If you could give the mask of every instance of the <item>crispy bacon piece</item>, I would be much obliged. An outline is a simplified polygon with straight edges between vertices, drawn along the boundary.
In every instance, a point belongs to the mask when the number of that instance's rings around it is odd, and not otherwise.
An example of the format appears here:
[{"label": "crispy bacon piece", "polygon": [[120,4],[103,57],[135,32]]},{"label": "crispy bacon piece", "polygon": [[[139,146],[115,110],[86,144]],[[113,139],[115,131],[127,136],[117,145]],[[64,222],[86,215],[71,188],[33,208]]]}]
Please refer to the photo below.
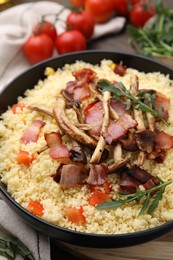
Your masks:
[{"label": "crispy bacon piece", "polygon": [[158,179],[154,176],[151,177],[153,178],[151,178],[145,183],[143,185],[146,190],[150,189],[154,187],[160,183]]},{"label": "crispy bacon piece", "polygon": [[168,134],[162,131],[157,131],[156,138],[156,140],[155,151],[159,152],[163,150],[168,150],[172,148],[173,148],[173,136],[171,136]]},{"label": "crispy bacon piece", "polygon": [[71,82],[70,81],[67,85],[66,90],[65,88],[64,92],[69,95],[73,98],[73,100],[77,101],[78,100],[82,100],[90,96],[90,91],[86,83],[84,83],[81,85],[77,84],[79,83],[75,81]]},{"label": "crispy bacon piece", "polygon": [[152,160],[154,160],[158,163],[163,163],[165,158],[166,153],[164,152],[166,151],[157,152],[153,151],[152,153],[148,154],[147,155],[147,159]]},{"label": "crispy bacon piece", "polygon": [[113,121],[108,127],[107,132],[106,131],[103,135],[105,139],[108,144],[112,144],[114,143],[128,132],[129,129],[134,128],[138,125],[137,124],[136,120],[133,119],[132,116],[128,115],[129,114],[125,114],[121,116],[117,121]]},{"label": "crispy bacon piece", "polygon": [[137,144],[140,150],[144,151],[148,153],[151,153],[153,150],[155,145],[156,137],[156,133],[148,129],[144,129],[146,130],[138,131],[135,133],[136,141]]},{"label": "crispy bacon piece", "polygon": [[131,167],[126,173],[131,177],[135,179],[141,183],[142,183],[142,184],[147,182],[151,177],[152,179],[152,175],[148,172],[146,170],[142,169],[136,165],[135,165]]},{"label": "crispy bacon piece", "polygon": [[60,185],[66,188],[74,186],[78,184],[82,184],[84,183],[86,179],[88,174],[85,168],[82,164],[78,165],[73,164],[69,164],[67,165],[63,165],[61,172]]},{"label": "crispy bacon piece", "polygon": [[171,136],[168,134],[162,131],[156,130],[155,146],[153,151],[149,154],[147,155],[147,159],[151,160],[155,160],[158,163],[163,163],[166,153],[166,151],[172,149],[173,147],[173,136]]},{"label": "crispy bacon piece", "polygon": [[44,135],[48,146],[50,149],[49,153],[52,158],[57,160],[63,163],[67,163],[70,162],[69,156],[69,152],[66,146],[62,143],[62,139],[60,133],[58,132],[50,132],[52,133],[47,133]]},{"label": "crispy bacon piece", "polygon": [[102,125],[103,115],[103,106],[102,102],[98,101],[98,102],[93,103],[88,106],[85,110],[85,123],[91,126],[92,127],[91,132],[91,134],[95,136],[95,135],[98,136],[100,135],[100,133]]},{"label": "crispy bacon piece", "polygon": [[110,104],[110,106],[114,109],[116,113],[120,116],[127,112],[126,108],[124,104],[119,102],[115,99],[111,99]]},{"label": "crispy bacon piece", "polygon": [[105,182],[108,175],[108,169],[107,165],[103,164],[97,164],[99,165],[94,164],[96,165],[90,165],[90,168],[89,175],[86,181],[88,184],[95,185],[100,185],[104,183]]},{"label": "crispy bacon piece", "polygon": [[[168,113],[170,106],[170,99],[168,98],[163,94],[157,91],[156,92],[156,101],[155,99],[156,106],[160,115],[166,120],[168,120],[169,116],[169,113]],[[160,121],[160,119],[157,119],[157,121]]]},{"label": "crispy bacon piece", "polygon": [[120,186],[121,191],[122,191],[128,194],[135,193],[138,186],[139,186],[140,182],[139,182],[133,178],[129,176],[126,172],[123,172],[120,176],[119,184]]},{"label": "crispy bacon piece", "polygon": [[39,134],[41,129],[45,124],[46,123],[40,120],[34,120],[32,124],[26,128],[21,138],[21,141],[25,143],[36,142],[37,142]]},{"label": "crispy bacon piece", "polygon": [[[169,113],[170,103],[170,99],[160,92],[152,89],[141,89],[140,92],[143,92],[153,94],[155,93],[156,95],[155,102],[156,108],[157,108],[160,115],[166,120],[168,120],[169,116],[169,115],[168,111]],[[160,121],[160,119],[158,118],[156,118],[156,121]]]},{"label": "crispy bacon piece", "polygon": [[77,71],[75,71],[72,73],[76,80],[68,83],[64,92],[68,95],[70,95],[73,99],[74,100],[81,100],[85,99],[90,96],[90,90],[88,86],[88,83],[92,81],[95,78],[96,74],[94,71],[88,68],[84,68],[84,69]]},{"label": "crispy bacon piece", "polygon": [[92,81],[94,78],[95,80],[96,75],[95,71],[91,70],[93,69],[88,68],[84,68],[81,70],[75,71],[72,73],[74,77],[75,77],[77,81],[80,81],[88,83]]}]

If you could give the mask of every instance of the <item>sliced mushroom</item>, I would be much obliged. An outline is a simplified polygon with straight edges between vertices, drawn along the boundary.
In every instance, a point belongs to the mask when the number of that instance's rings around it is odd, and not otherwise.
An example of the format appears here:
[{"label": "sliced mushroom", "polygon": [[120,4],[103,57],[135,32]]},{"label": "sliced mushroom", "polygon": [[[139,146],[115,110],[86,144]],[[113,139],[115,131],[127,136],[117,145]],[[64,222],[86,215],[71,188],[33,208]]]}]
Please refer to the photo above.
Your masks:
[{"label": "sliced mushroom", "polygon": [[45,151],[49,148],[48,145],[46,145],[42,147],[36,152],[39,154]]},{"label": "sliced mushroom", "polygon": [[109,122],[109,106],[110,96],[110,92],[106,91],[103,94],[103,111],[104,115],[102,125],[101,133],[99,139],[99,140],[92,156],[90,162],[91,164],[95,164],[99,163],[101,157],[105,147],[106,143],[106,142],[103,136],[102,135],[106,130],[108,126]]},{"label": "sliced mushroom", "polygon": [[[138,123],[137,127],[138,131],[142,131],[146,129],[144,122],[142,111],[138,110],[137,111],[134,107],[134,117],[135,119]],[[131,86],[131,92],[133,96],[136,96],[138,94],[139,88],[139,84],[138,77],[136,75],[132,75],[130,80]],[[138,158],[138,162],[137,163],[138,165],[142,165],[144,162],[145,157],[145,153],[144,151],[140,151]]]},{"label": "sliced mushroom", "polygon": [[56,101],[54,107],[53,112],[56,120],[60,128],[63,132],[71,137],[75,140],[89,147],[95,147],[96,145],[96,141],[89,136],[83,131],[74,126],[67,117],[65,112],[66,108],[66,102],[63,96],[59,96]]},{"label": "sliced mushroom", "polygon": [[46,107],[41,105],[33,104],[34,105],[29,105],[28,108],[32,110],[41,112],[48,115],[52,117],[54,117],[53,113],[50,109]]}]

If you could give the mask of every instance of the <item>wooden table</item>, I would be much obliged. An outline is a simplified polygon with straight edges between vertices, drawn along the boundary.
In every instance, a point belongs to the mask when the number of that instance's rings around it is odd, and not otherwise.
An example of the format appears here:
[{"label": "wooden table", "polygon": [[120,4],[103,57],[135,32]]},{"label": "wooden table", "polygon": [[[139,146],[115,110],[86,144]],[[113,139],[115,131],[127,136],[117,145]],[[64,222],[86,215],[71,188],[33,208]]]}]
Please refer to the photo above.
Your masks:
[{"label": "wooden table", "polygon": [[[82,259],[105,260],[111,260],[115,259],[120,260],[126,260],[130,259],[137,260],[173,260],[173,231],[167,235],[157,240],[140,245],[132,247],[111,249],[106,249],[88,248],[72,245],[51,239],[51,250],[52,260],[63,259],[68,260]],[[119,51],[124,51],[132,53],[135,53],[134,49],[130,45],[128,41],[129,37],[127,33],[126,28],[124,28],[123,31],[118,34],[112,34],[97,40],[93,41],[88,44],[88,49],[106,50]],[[157,59],[161,62],[173,67],[173,59]],[[164,0],[164,6],[173,8],[173,0]],[[69,7],[70,5],[68,0],[54,0],[54,1]],[[18,4],[22,2],[30,2],[35,1],[24,1],[14,0],[12,4]]]}]

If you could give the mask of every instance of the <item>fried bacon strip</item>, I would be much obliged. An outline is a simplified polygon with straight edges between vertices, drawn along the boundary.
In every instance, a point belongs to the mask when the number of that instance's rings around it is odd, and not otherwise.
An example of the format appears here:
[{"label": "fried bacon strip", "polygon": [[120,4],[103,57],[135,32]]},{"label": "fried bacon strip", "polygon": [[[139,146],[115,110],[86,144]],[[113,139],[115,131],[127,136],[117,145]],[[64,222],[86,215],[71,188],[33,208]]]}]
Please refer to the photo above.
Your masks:
[{"label": "fried bacon strip", "polygon": [[104,133],[104,137],[106,141],[108,144],[112,144],[115,143],[129,131],[129,129],[134,128],[137,126],[137,121],[132,118],[133,117],[127,114],[123,114],[117,121],[113,121],[108,127],[107,131]]},{"label": "fried bacon strip", "polygon": [[105,182],[108,175],[108,169],[107,165],[103,164],[98,164],[100,165],[95,164],[94,165],[90,165],[90,169],[88,178],[86,180],[87,183],[93,185],[100,185],[104,183]]},{"label": "fried bacon strip", "polygon": [[96,138],[98,139],[101,131],[103,118],[103,103],[99,101],[96,102],[89,105],[85,110],[85,120],[86,124],[90,125],[91,127],[90,134]]},{"label": "fried bacon strip", "polygon": [[78,165],[73,164],[69,164],[67,165],[63,165],[61,170],[60,177],[60,185],[64,188],[68,188],[74,186],[78,184],[81,184],[85,183],[86,177],[87,179],[88,174],[85,169],[85,168],[82,164]]},{"label": "fried bacon strip", "polygon": [[26,128],[21,138],[21,141],[25,143],[36,142],[37,142],[39,134],[41,130],[41,129],[45,124],[46,123],[40,120],[34,120],[31,125]]},{"label": "fried bacon strip", "polygon": [[96,141],[92,138],[86,134],[81,130],[74,126],[67,117],[65,112],[66,106],[66,102],[63,96],[59,96],[56,101],[54,107],[53,112],[55,116],[55,118],[60,128],[64,133],[68,135],[75,140],[89,147],[95,147],[96,145]]},{"label": "fried bacon strip", "polygon": [[49,153],[52,158],[57,160],[61,162],[62,163],[70,163],[69,152],[66,146],[62,143],[62,139],[60,133],[58,132],[50,132],[52,133],[47,133],[44,135],[48,146],[50,149]]}]

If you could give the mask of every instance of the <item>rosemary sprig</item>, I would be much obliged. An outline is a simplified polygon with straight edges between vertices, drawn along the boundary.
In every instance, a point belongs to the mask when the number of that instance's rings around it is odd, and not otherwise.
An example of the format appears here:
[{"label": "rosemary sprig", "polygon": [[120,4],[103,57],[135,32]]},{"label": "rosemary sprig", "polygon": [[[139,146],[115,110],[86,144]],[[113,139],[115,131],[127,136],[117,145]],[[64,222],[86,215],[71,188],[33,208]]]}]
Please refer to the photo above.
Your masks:
[{"label": "rosemary sprig", "polygon": [[[141,93],[137,96],[135,98],[130,92],[130,90],[126,89],[122,82],[118,82],[118,84],[119,88],[117,88],[107,80],[103,79],[104,80],[100,80],[97,82],[97,86],[103,91],[108,91],[112,93],[113,93],[113,98],[115,98],[118,102],[123,103],[126,107],[127,111],[130,108],[131,104],[135,104],[136,105],[135,108],[136,110],[140,110],[144,112],[152,114],[154,117],[158,117],[168,128],[169,124],[162,116],[158,111],[155,104],[155,99],[153,94],[151,94],[147,93],[150,98],[150,102],[153,106],[151,108],[150,104],[146,104],[141,100],[143,97]],[[130,101],[125,101],[120,97],[123,97],[128,98],[126,99]]]},{"label": "rosemary sprig", "polygon": [[15,237],[11,235],[4,233],[6,232],[1,231],[0,234],[0,256],[3,256],[10,260],[14,260],[16,256],[17,253],[23,257],[23,259],[29,260],[33,260],[35,259],[34,257],[28,248],[21,242]]},{"label": "rosemary sprig", "polygon": [[[96,209],[101,210],[115,209],[119,207],[132,201],[135,201],[140,202],[141,198],[145,196],[146,197],[144,201],[141,209],[139,213],[139,215],[141,215],[145,213],[147,210],[147,214],[152,214],[158,206],[160,200],[161,200],[166,187],[168,185],[172,183],[172,181],[167,181],[165,182],[161,180],[158,178],[161,182],[160,184],[150,189],[142,191],[138,191],[135,193],[131,194],[127,194],[120,192],[119,194],[124,197],[126,197],[124,199],[114,200],[113,200],[110,202],[104,202],[96,206]],[[153,192],[156,192],[154,196],[152,196]]]}]

